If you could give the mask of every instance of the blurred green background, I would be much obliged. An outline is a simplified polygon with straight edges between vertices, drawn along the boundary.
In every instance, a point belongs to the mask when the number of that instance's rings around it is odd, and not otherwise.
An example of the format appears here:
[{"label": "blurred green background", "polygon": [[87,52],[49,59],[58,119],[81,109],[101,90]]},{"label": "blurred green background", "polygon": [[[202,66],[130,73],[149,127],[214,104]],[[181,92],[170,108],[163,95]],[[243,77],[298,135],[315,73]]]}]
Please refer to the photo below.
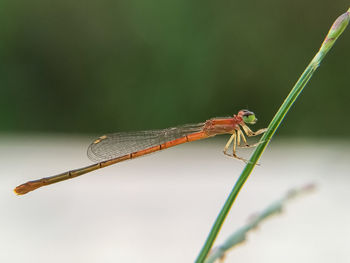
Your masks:
[{"label": "blurred green background", "polygon": [[[0,221],[0,262],[20,263],[67,262],[105,263],[114,262],[192,262],[196,257],[214,220],[244,164],[221,154],[225,143],[213,140],[176,147],[161,154],[119,164],[85,176],[43,188],[23,197],[15,196],[12,189],[21,183],[88,165],[84,150],[94,136],[111,132],[163,128],[189,123],[201,122],[212,117],[232,115],[244,107],[256,112],[259,121],[253,129],[266,127],[298,78],[317,51],[334,20],[349,8],[349,1],[268,1],[114,0],[85,1],[69,0],[1,0],[0,7],[0,158],[1,162],[0,203],[2,214]],[[248,237],[247,244],[229,254],[227,262],[349,262],[350,212],[347,208],[350,200],[349,151],[349,88],[350,28],[348,28],[325,59],[278,132],[278,137],[288,137],[270,147],[242,191],[217,240],[220,245],[230,233],[244,225],[248,216],[281,197],[289,188],[315,181],[320,187],[316,194],[290,206],[276,221],[264,224],[260,230]],[[241,149],[239,156],[246,157],[254,149]]]},{"label": "blurred green background", "polygon": [[[23,1],[3,0],[0,9],[0,68],[0,121],[0,133],[101,133],[117,131],[164,128],[186,123],[200,122],[212,117],[232,115],[242,108],[247,108],[255,112],[259,119],[259,127],[266,126],[299,76],[318,49],[335,18],[346,11],[349,1],[325,1],[316,5],[315,1],[225,1],[154,0],[146,1],[138,0],[116,1],[107,0],[93,1],[49,1],[43,0]],[[280,134],[298,136],[348,136],[350,124],[347,120],[350,90],[348,86],[350,33],[346,31],[323,63],[305,91],[281,127]]]}]

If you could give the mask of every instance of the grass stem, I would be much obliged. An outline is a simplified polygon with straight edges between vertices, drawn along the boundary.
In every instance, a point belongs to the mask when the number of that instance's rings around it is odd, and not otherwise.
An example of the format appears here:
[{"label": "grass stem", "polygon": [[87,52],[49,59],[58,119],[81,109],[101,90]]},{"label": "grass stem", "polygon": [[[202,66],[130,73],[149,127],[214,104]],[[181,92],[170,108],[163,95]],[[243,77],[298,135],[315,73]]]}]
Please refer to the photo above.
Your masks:
[{"label": "grass stem", "polygon": [[220,212],[217,217],[207,238],[195,262],[198,263],[203,263],[212,247],[215,240],[228,213],[241,189],[251,173],[265,149],[289,110],[318,67],[325,56],[348,25],[350,18],[350,7],[347,12],[337,18],[333,24],[319,50],[300,77],[277,112],[270,123],[267,130],[261,138],[261,142],[256,148],[251,157],[249,162],[245,167],[233,188]]}]

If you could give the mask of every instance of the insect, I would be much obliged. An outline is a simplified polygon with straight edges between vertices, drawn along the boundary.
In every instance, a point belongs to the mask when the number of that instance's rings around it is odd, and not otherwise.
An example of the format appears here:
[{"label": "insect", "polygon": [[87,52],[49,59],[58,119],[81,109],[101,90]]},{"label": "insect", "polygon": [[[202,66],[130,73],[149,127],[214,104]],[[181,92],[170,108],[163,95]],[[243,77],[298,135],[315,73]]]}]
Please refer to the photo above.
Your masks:
[{"label": "insect", "polygon": [[[95,140],[88,148],[88,158],[96,163],[85,167],[72,170],[53,176],[27,182],[16,187],[14,191],[17,195],[22,195],[41,187],[76,177],[116,163],[135,158],[181,144],[211,137],[222,134],[232,134],[224,149],[224,154],[228,155],[240,160],[247,162],[248,161],[236,155],[236,147],[253,147],[258,144],[249,145],[245,137],[244,132],[248,137],[258,135],[264,133],[267,129],[260,129],[254,133],[247,125],[256,123],[257,119],[253,112],[246,110],[242,110],[232,117],[220,118],[212,118],[202,123],[194,124],[189,124],[176,127],[159,130],[155,130],[132,132],[122,132],[104,135]],[[233,144],[232,153],[227,152],[231,144]]]}]

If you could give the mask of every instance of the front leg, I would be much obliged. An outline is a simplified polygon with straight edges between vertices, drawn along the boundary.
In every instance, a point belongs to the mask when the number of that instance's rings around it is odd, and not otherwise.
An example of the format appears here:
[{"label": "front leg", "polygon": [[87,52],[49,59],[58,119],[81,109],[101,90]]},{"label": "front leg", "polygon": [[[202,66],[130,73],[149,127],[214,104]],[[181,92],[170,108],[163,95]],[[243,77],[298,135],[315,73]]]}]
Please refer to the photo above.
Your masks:
[{"label": "front leg", "polygon": [[[255,147],[261,143],[262,142],[260,142],[253,144],[248,144],[246,139],[242,131],[241,130],[237,130],[237,147],[244,148],[250,148]],[[241,137],[244,143],[244,145],[241,145],[240,143],[241,141],[240,139]]]},{"label": "front leg", "polygon": [[259,129],[259,130],[255,132],[250,129],[247,125],[242,125],[243,130],[244,130],[247,135],[247,136],[251,137],[252,136],[256,136],[261,134],[267,131],[267,128],[261,129]]}]

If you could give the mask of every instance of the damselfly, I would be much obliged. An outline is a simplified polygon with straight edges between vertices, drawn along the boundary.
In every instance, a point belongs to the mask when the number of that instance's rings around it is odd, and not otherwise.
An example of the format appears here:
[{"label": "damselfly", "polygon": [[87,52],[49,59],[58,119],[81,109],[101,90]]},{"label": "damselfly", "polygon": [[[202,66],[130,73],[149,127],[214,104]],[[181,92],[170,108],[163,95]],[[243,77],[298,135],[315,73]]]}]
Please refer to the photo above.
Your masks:
[{"label": "damselfly", "polygon": [[[224,149],[225,154],[246,162],[248,161],[236,155],[236,147],[253,147],[258,144],[249,145],[243,133],[243,130],[247,136],[255,136],[264,133],[267,129],[260,129],[254,133],[246,124],[256,124],[257,118],[253,112],[246,110],[242,110],[232,117],[220,118],[213,118],[202,123],[185,125],[166,129],[132,132],[122,132],[104,135],[95,140],[88,148],[88,158],[96,163],[85,167],[68,171],[57,175],[27,182],[14,188],[14,192],[19,195],[23,195],[40,187],[73,178],[116,163],[135,158],[181,144],[211,137],[221,134],[232,134]],[[231,155],[228,151],[230,144],[233,144]]]}]

